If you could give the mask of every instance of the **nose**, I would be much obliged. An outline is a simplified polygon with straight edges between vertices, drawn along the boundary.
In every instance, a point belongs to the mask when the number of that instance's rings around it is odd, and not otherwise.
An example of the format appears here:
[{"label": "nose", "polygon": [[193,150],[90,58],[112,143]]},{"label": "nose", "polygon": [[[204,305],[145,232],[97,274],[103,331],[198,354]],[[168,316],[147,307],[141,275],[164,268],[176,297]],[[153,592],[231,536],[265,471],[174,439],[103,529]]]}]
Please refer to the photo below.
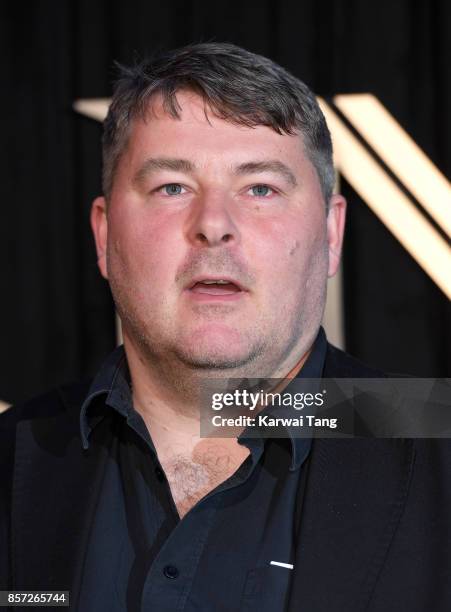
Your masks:
[{"label": "nose", "polygon": [[238,229],[231,215],[230,208],[227,204],[226,198],[216,195],[214,196],[210,195],[199,198],[192,210],[191,214],[188,220],[187,233],[188,239],[193,246],[219,246],[238,242],[239,238],[239,234]]}]

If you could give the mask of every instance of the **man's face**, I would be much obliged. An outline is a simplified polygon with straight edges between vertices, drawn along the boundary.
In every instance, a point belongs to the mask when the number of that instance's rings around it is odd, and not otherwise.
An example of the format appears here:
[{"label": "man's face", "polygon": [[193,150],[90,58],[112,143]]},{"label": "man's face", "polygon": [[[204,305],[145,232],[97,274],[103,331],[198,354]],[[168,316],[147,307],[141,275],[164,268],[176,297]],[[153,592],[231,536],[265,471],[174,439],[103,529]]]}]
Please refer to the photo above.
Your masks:
[{"label": "man's face", "polygon": [[[252,128],[232,124],[205,112],[203,101],[193,92],[179,92],[177,97],[182,109],[179,120],[163,112],[160,100],[155,100],[147,121],[135,119],[127,146],[119,161],[107,213],[103,197],[94,202],[92,216],[101,272],[109,281],[122,322],[125,339],[153,358],[181,362],[193,368],[225,368],[229,371],[268,376],[276,367],[301,357],[314,338],[322,317],[327,276],[334,273],[338,264],[344,217],[344,201],[336,195],[327,222],[324,202],[315,169],[305,154],[301,136],[280,135],[265,125]],[[206,280],[230,281],[226,284],[202,283]]]}]

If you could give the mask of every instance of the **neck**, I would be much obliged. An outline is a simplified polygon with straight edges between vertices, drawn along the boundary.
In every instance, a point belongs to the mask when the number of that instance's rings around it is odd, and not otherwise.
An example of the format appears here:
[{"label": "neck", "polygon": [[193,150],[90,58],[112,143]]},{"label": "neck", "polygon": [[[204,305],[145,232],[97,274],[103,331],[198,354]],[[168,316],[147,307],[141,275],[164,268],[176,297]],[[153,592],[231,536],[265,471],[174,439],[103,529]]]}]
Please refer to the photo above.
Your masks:
[{"label": "neck", "polygon": [[[183,363],[174,363],[168,358],[153,358],[143,353],[128,335],[124,332],[124,344],[131,377],[132,387],[133,405],[143,418],[149,430],[152,429],[152,438],[155,443],[155,437],[171,439],[171,444],[195,445],[199,440],[200,404],[203,392],[208,392],[207,382],[218,378],[218,386],[232,378],[255,378],[255,372],[232,372],[228,370],[222,372],[190,369]],[[273,378],[282,379],[274,391],[283,389],[299,372],[310,354],[314,337],[308,344],[308,348],[304,348],[290,354],[277,369],[273,369],[269,375],[260,378]]]}]

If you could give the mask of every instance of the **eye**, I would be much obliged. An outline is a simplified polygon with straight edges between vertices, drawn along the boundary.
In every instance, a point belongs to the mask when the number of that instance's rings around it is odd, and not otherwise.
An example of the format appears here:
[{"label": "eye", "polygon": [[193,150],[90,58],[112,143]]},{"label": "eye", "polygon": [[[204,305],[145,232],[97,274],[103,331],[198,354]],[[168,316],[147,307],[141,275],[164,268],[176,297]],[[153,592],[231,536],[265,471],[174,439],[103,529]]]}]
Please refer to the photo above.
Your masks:
[{"label": "eye", "polygon": [[160,187],[156,190],[161,192],[165,195],[172,196],[181,195],[183,192],[184,187],[180,184],[176,183],[170,183],[172,184],[167,184]]},{"label": "eye", "polygon": [[257,197],[267,197],[275,193],[275,192],[276,191],[267,185],[263,184],[259,184],[253,186],[249,188],[253,195]]}]

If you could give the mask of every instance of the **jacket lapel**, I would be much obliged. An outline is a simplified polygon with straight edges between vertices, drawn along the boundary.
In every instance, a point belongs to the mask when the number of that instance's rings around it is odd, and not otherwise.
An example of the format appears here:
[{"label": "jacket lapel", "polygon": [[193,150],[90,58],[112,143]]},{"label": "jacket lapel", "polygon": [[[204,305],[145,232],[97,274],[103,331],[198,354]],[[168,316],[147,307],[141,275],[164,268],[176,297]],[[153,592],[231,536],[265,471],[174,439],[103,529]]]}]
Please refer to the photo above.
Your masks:
[{"label": "jacket lapel", "polygon": [[82,449],[79,431],[79,411],[81,402],[74,398],[65,398],[67,408],[56,410],[42,418],[23,420],[17,425],[16,452],[12,506],[12,538],[13,588],[35,590],[70,590],[71,608],[75,609],[82,573],[87,540],[108,453],[107,445],[100,440],[86,451]]},{"label": "jacket lapel", "polygon": [[[309,469],[298,531],[298,539],[289,610],[307,610],[311,612],[325,612],[336,611],[355,612],[365,610],[394,535],[406,501],[414,457],[412,440],[356,438],[351,439],[314,439],[312,446]],[[328,351],[324,377],[355,377],[372,375],[366,372],[362,373],[347,361],[342,369],[338,366],[340,352],[333,348]]]},{"label": "jacket lapel", "polygon": [[413,459],[412,441],[371,439],[316,439],[313,444],[308,477],[301,517],[292,589],[290,610],[307,610],[311,612],[324,612],[337,611],[356,612],[365,609],[393,537],[405,503]]}]

